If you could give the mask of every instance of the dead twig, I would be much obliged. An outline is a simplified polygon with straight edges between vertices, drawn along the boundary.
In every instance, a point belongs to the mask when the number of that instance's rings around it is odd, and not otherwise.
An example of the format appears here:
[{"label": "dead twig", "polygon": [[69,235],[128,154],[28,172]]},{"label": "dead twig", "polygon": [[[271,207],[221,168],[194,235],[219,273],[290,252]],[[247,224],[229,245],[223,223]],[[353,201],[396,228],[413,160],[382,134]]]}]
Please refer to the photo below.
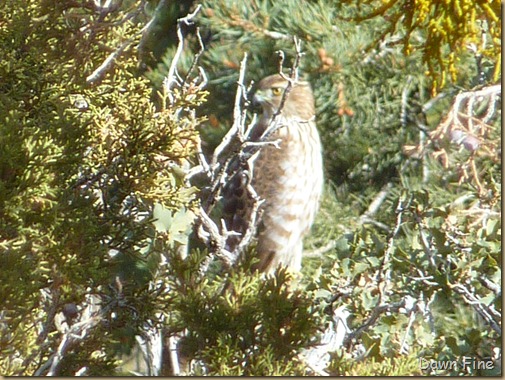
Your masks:
[{"label": "dead twig", "polygon": [[298,69],[302,58],[304,54],[301,49],[301,41],[295,35],[293,39],[295,46],[296,54],[291,68],[289,77],[283,73],[283,65],[285,57],[284,52],[280,50],[277,52],[279,56],[279,75],[288,82],[288,83],[283,93],[279,107],[274,114],[267,127],[261,136],[260,141],[267,141],[270,135],[272,135],[275,131],[283,126],[281,114],[292,87],[299,81],[299,74]]},{"label": "dead twig", "polygon": [[403,199],[403,197],[399,198],[396,210],[397,217],[395,226],[389,237],[387,247],[384,256],[382,264],[378,274],[378,281],[379,295],[378,304],[387,301],[390,286],[391,274],[391,264],[390,266],[391,257],[395,248],[394,243],[395,239],[399,232],[402,224],[402,219],[404,211],[405,211],[410,203],[410,200]]},{"label": "dead twig", "polygon": [[368,223],[373,224],[386,231],[391,232],[390,228],[384,224],[374,220],[373,218],[378,211],[385,200],[393,188],[393,182],[388,182],[374,198],[367,209],[365,213],[360,216],[359,221],[359,225]]},{"label": "dead twig", "polygon": [[98,297],[93,295],[88,295],[82,309],[80,320],[69,327],[68,330],[63,333],[60,343],[55,353],[41,366],[34,373],[35,376],[42,376],[45,371],[49,368],[47,376],[56,376],[57,374],[62,360],[70,348],[77,342],[88,338],[92,329],[97,326],[107,312],[109,308],[104,308],[100,311]]},{"label": "dead twig", "polygon": [[304,252],[304,257],[321,257],[321,256],[335,248],[337,244],[337,240],[332,240],[329,242],[324,246],[313,250],[308,252]]},{"label": "dead twig", "polygon": [[[413,146],[404,146],[404,152],[408,155],[424,158],[428,154],[437,159],[446,168],[452,167],[457,170],[460,178],[459,183],[468,182],[473,183],[482,197],[486,194],[486,189],[480,177],[482,172],[476,165],[475,157],[484,156],[498,159],[499,143],[494,139],[489,137],[490,133],[495,127],[493,120],[500,116],[500,111],[497,106],[501,93],[501,85],[491,85],[478,90],[462,92],[455,96],[452,106],[445,119],[432,131],[427,136],[429,140],[421,139],[420,144]],[[446,147],[448,141],[457,146],[459,150],[466,150],[469,154],[465,160],[454,163],[450,163],[450,149]],[[434,98],[431,102],[426,103],[423,107],[423,113],[438,99]]]},{"label": "dead twig", "polygon": [[382,315],[387,312],[398,312],[400,308],[405,308],[405,300],[399,301],[401,302],[390,304],[383,304],[374,308],[366,322],[346,336],[344,344],[351,341],[356,338],[360,337],[363,332],[364,332],[374,325],[374,324],[380,317]]},{"label": "dead twig", "polygon": [[[113,64],[116,60],[135,40],[135,38],[130,38],[117,47],[91,74],[86,77],[86,82],[90,84],[95,84],[101,80],[105,75],[107,71],[111,68]],[[139,32],[138,34],[144,33],[150,26],[154,19],[151,19]],[[108,12],[112,12],[109,9]]]},{"label": "dead twig", "polygon": [[176,84],[179,87],[183,87],[184,81],[177,71],[177,67],[180,59],[183,52],[184,46],[184,37],[182,31],[182,24],[191,25],[193,22],[193,20],[200,11],[202,6],[199,4],[193,12],[182,18],[178,19],[177,27],[178,45],[174,56],[171,63],[168,73],[163,82],[164,93],[168,96],[171,105],[173,105],[175,101],[173,94],[173,88]]},{"label": "dead twig", "polygon": [[490,308],[483,303],[477,295],[471,292],[464,286],[460,284],[448,284],[454,291],[462,296],[464,301],[474,309],[491,327],[495,331],[501,336],[502,332],[501,327],[495,320],[492,315],[496,315],[497,318],[501,318],[501,315],[498,313],[495,314]]},{"label": "dead twig", "polygon": [[234,119],[232,126],[215,149],[212,156],[211,167],[215,168],[223,152],[230,146],[231,142],[235,139],[242,143],[244,140],[243,125],[245,121],[243,115],[241,103],[244,96],[244,87],[243,82],[244,82],[247,59],[247,53],[245,53],[240,65],[239,78],[237,84],[237,89],[235,98],[233,115]]}]

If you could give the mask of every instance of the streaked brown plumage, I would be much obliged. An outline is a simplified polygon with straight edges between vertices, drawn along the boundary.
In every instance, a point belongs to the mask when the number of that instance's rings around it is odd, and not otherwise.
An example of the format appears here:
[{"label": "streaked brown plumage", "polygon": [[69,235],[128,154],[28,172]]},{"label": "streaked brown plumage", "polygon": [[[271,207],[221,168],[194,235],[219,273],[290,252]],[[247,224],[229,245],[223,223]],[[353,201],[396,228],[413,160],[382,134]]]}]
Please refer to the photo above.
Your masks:
[{"label": "streaked brown plumage", "polygon": [[[293,86],[288,94],[280,115],[276,119],[278,127],[267,139],[271,141],[280,140],[279,147],[268,145],[262,147],[252,165],[252,178],[251,183],[260,198],[266,200],[262,205],[262,217],[258,227],[257,240],[257,250],[260,261],[258,265],[259,270],[269,273],[276,269],[278,265],[286,266],[293,271],[300,271],[303,246],[303,238],[309,231],[317,211],[323,184],[323,174],[321,145],[315,122],[315,112],[314,99],[310,85],[306,82],[299,82]],[[253,141],[258,139],[268,127],[281,102],[283,94],[288,82],[278,74],[269,76],[259,82],[254,100],[262,106],[263,113],[253,132]],[[243,233],[244,223],[248,218],[251,211],[252,199],[244,196],[248,173],[240,173],[231,180],[235,182],[231,187],[233,196],[230,191],[224,193],[229,198],[225,205],[225,211],[232,212],[233,216],[228,223],[228,228]]]}]

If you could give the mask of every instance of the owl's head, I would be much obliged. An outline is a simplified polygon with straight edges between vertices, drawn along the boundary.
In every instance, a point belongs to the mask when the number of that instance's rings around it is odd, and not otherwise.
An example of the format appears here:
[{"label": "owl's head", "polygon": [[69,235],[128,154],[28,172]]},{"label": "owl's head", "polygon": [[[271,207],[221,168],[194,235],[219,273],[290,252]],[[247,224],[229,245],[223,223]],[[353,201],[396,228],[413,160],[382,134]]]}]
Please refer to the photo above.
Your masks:
[{"label": "owl's head", "polygon": [[[288,85],[288,81],[278,74],[274,74],[264,78],[259,82],[254,96],[253,101],[261,106],[263,110],[264,116],[271,117],[276,113],[281,103],[285,91]],[[315,112],[314,97],[309,82],[299,81],[293,86],[288,94],[282,110],[282,115],[288,118],[295,117],[305,120],[309,120],[314,117]]]}]

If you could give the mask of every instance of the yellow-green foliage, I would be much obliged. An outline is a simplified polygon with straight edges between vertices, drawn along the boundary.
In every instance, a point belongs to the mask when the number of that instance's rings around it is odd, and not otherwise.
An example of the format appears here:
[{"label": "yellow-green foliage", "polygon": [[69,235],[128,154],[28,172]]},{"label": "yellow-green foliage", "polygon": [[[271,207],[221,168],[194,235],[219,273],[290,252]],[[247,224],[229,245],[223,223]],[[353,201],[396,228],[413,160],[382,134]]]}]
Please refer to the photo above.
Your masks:
[{"label": "yellow-green foliage", "polygon": [[[501,72],[501,23],[500,18],[501,2],[497,0],[446,0],[442,1],[420,0],[391,0],[387,1],[365,0],[350,1],[346,3],[354,4],[359,11],[352,19],[359,22],[379,17],[385,20],[385,27],[381,27],[379,40],[390,34],[394,33],[402,27],[405,31],[403,42],[406,54],[422,48],[424,60],[428,66],[428,72],[433,80],[433,86],[435,91],[445,86],[448,74],[454,82],[458,75],[459,67],[458,63],[460,54],[469,48],[470,43],[474,45],[476,53],[490,59],[495,66],[493,79],[497,81]],[[417,31],[423,35],[420,44],[416,35]]]},{"label": "yellow-green foliage", "polygon": [[302,375],[308,370],[298,357],[301,350],[309,346],[320,322],[320,313],[311,294],[295,288],[293,284],[292,276],[283,269],[278,271],[275,277],[266,278],[258,272],[252,273],[250,260],[239,263],[225,274],[211,277],[200,277],[198,269],[203,253],[193,252],[193,258],[182,261],[176,256],[171,257],[173,282],[169,307],[172,312],[173,324],[180,329],[187,329],[187,334],[181,342],[181,354],[194,362],[192,374],[198,374],[200,370],[208,375],[235,376],[247,376]]},{"label": "yellow-green foliage", "polygon": [[[186,187],[173,167],[184,163],[195,151],[197,119],[190,110],[204,100],[204,94],[196,91],[177,95],[173,107],[169,107],[164,97],[153,94],[148,80],[138,78],[135,48],[141,35],[140,28],[145,25],[140,1],[128,1],[116,9],[100,10],[91,2],[85,7],[72,1],[6,1],[1,4],[0,43],[0,248],[2,267],[0,274],[0,372],[5,375],[32,375],[57,348],[61,335],[55,330],[54,317],[66,303],[82,304],[85,294],[104,292],[118,275],[126,299],[131,298],[134,311],[142,303],[145,308],[136,313],[118,312],[123,326],[104,330],[100,327],[79,347],[62,362],[60,374],[73,374],[86,363],[91,368],[89,374],[113,373],[114,341],[124,339],[117,331],[135,330],[142,316],[160,308],[158,299],[147,292],[146,284],[154,272],[153,263],[162,248],[159,244],[147,249],[144,243],[155,237],[153,224],[146,223],[155,201],[174,211],[191,206],[194,191]],[[91,75],[119,47],[123,50],[112,63],[92,79]],[[109,253],[112,248],[117,255],[114,260]],[[183,106],[185,110],[176,114],[176,108]],[[42,298],[42,290],[49,295]]]},{"label": "yellow-green foliage", "polygon": [[386,377],[391,376],[419,376],[423,374],[419,365],[419,360],[414,354],[406,356],[402,356],[395,358],[388,358],[382,361],[378,361],[373,358],[370,360],[352,361],[354,360],[344,359],[345,354],[336,353],[332,355],[334,359],[332,363],[332,373],[337,376],[382,376]]}]

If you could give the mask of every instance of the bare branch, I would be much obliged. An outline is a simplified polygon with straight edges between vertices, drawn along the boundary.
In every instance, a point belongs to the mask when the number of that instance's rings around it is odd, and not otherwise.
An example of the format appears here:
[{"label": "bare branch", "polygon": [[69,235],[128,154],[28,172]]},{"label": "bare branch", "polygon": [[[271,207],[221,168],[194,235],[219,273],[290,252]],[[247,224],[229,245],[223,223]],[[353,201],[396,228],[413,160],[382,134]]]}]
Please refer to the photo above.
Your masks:
[{"label": "bare branch", "polygon": [[[491,327],[494,330],[501,336],[502,331],[500,326],[494,319],[491,314],[493,314],[486,305],[482,302],[478,296],[468,290],[467,288],[460,284],[453,285],[449,284],[450,287],[459,294],[463,296],[463,300],[475,310]],[[500,316],[498,313],[498,319]]]},{"label": "bare branch", "polygon": [[77,371],[76,370],[75,376],[82,376],[86,375],[86,374],[88,371],[88,367],[85,366],[83,367]]},{"label": "bare branch", "polygon": [[400,347],[400,353],[403,354],[408,354],[408,350],[407,339],[408,337],[414,321],[415,320],[416,312],[417,308],[415,303],[415,305],[411,307],[408,311],[409,315],[409,320]]},{"label": "bare branch", "polygon": [[[193,59],[192,63],[187,73],[181,88],[185,88],[190,78],[191,74],[197,65],[201,56],[205,50],[205,47],[201,35],[199,26],[196,29],[196,35],[199,43],[200,49],[195,55]],[[199,88],[203,88],[207,82],[205,73],[202,67],[198,66],[199,73],[202,78],[201,78]]]},{"label": "bare branch", "polygon": [[168,346],[170,362],[172,367],[172,375],[175,376],[180,376],[181,372],[179,362],[177,347],[177,338],[174,336],[170,336],[168,339]]},{"label": "bare branch", "polygon": [[281,140],[279,139],[276,140],[264,141],[255,142],[251,141],[249,141],[243,144],[244,149],[245,148],[250,147],[258,147],[260,148],[264,146],[271,145],[272,145],[278,149],[280,148],[280,144]]},{"label": "bare branch", "polygon": [[397,218],[395,226],[389,237],[387,246],[382,263],[378,276],[379,297],[378,304],[379,306],[381,302],[385,302],[388,298],[388,295],[390,286],[391,274],[390,262],[392,254],[394,250],[394,243],[395,239],[399,232],[402,224],[402,219],[403,213],[410,202],[409,200],[404,204],[405,200],[400,197],[396,210]]},{"label": "bare branch", "polygon": [[[301,47],[301,41],[295,35],[293,38],[295,46],[296,52],[295,58],[292,65],[289,78],[283,72],[283,65],[285,56],[283,51],[278,51],[279,57],[279,73],[288,83],[284,91],[278,108],[270,121],[268,126],[262,135],[260,141],[266,141],[272,133],[283,126],[282,118],[279,120],[286,101],[289,94],[294,85],[299,81],[299,75],[298,71],[301,59],[305,53],[302,52]],[[298,122],[309,122],[308,120],[304,121],[302,120]]]},{"label": "bare branch", "polygon": [[304,252],[304,257],[321,257],[321,256],[335,248],[337,244],[337,240],[332,240],[329,242],[324,246],[314,250],[308,252]]},{"label": "bare branch", "polygon": [[87,295],[81,315],[80,321],[70,326],[63,334],[60,343],[56,352],[40,367],[34,373],[35,376],[41,376],[48,367],[49,369],[47,376],[57,376],[61,361],[69,349],[78,341],[87,339],[91,330],[102,320],[102,316],[107,312],[107,307],[100,310],[98,297],[94,295]]},{"label": "bare branch", "polygon": [[371,223],[384,230],[390,232],[390,228],[388,226],[373,219],[374,216],[378,211],[382,204],[385,200],[393,187],[393,183],[388,182],[374,198],[370,204],[366,212],[360,216],[359,220],[359,224]]},{"label": "bare branch", "polygon": [[182,31],[182,24],[191,25],[193,21],[192,21],[200,11],[202,6],[200,4],[196,7],[195,11],[182,18],[178,19],[177,30],[177,34],[179,42],[177,47],[176,52],[172,60],[168,73],[163,82],[163,86],[165,94],[167,95],[170,101],[170,104],[174,104],[175,99],[172,94],[172,89],[174,85],[182,86],[184,82],[180,76],[177,71],[177,66],[183,52],[184,46],[184,37]]},{"label": "bare branch", "polygon": [[284,34],[279,32],[267,30],[268,29],[263,29],[262,31],[264,35],[273,39],[280,40],[288,40],[292,37],[290,35]]},{"label": "bare branch", "polygon": [[[490,122],[498,117],[501,111],[496,107],[501,94],[501,85],[491,85],[478,90],[461,92],[455,97],[452,105],[445,119],[432,131],[428,135],[429,140],[427,143],[423,137],[417,146],[405,146],[404,151],[408,154],[424,158],[427,153],[438,159],[445,168],[455,165],[460,177],[459,183],[467,182],[473,182],[481,195],[485,195],[486,191],[480,178],[479,171],[476,166],[475,157],[484,155],[495,160],[499,157],[499,141],[488,137],[495,125]],[[449,157],[450,148],[446,148],[448,141],[456,145],[460,150],[464,149],[469,152],[468,157],[465,161],[452,164]],[[423,113],[439,99],[435,98],[423,106]]]},{"label": "bare branch", "polygon": [[[57,310],[60,305],[60,298],[61,292],[57,283],[60,281],[56,281],[50,288],[41,289],[41,298],[46,310],[46,319],[42,326],[41,330],[37,337],[36,343],[40,345],[45,342],[50,332],[55,321],[55,318],[57,314]],[[39,352],[35,351],[24,359],[23,363],[23,367],[27,369],[29,362],[30,364],[38,353]],[[22,376],[24,374],[24,370],[21,373]]]},{"label": "bare branch", "polygon": [[370,328],[379,319],[381,315],[387,312],[397,312],[401,308],[405,307],[405,300],[399,301],[401,302],[390,304],[383,304],[374,308],[371,313],[371,314],[365,323],[358,328],[352,332],[345,338],[345,342],[349,342],[358,337],[364,332]]},{"label": "bare branch", "polygon": [[[124,42],[104,60],[104,62],[87,77],[86,80],[87,83],[94,84],[103,79],[106,73],[111,67],[115,61],[135,40],[134,38],[130,38]],[[148,29],[153,21],[152,19],[141,29],[139,33],[143,33],[144,31]]]},{"label": "bare branch", "polygon": [[247,53],[244,53],[244,56],[241,62],[237,89],[235,98],[234,109],[234,121],[232,126],[223,138],[221,142],[214,151],[211,162],[211,168],[215,167],[221,155],[229,146],[236,136],[238,141],[243,142],[243,133],[241,133],[245,120],[242,116],[241,103],[244,88],[243,83],[245,77],[245,73],[247,60]]},{"label": "bare branch", "polygon": [[350,331],[347,322],[350,313],[345,306],[342,306],[333,311],[332,320],[331,322],[322,335],[320,343],[315,346],[303,351],[300,356],[304,363],[316,374],[320,376],[330,376],[325,370],[331,359],[331,353],[342,347],[345,337]]},{"label": "bare branch", "polygon": [[502,291],[501,287],[488,279],[483,275],[481,275],[478,279],[485,287],[489,289],[496,295],[501,295]]},{"label": "bare branch", "polygon": [[401,124],[403,128],[406,128],[407,124],[407,115],[408,101],[410,90],[410,86],[412,82],[413,78],[409,75],[407,79],[406,83],[402,92],[401,101],[401,111],[400,116]]},{"label": "bare branch", "polygon": [[81,322],[79,322],[72,326],[68,332],[64,334],[60,344],[58,347],[57,352],[53,355],[53,359],[47,376],[55,376],[57,375],[60,363],[67,351],[74,343],[87,337],[89,331],[98,324],[101,319],[98,315]]},{"label": "bare branch", "polygon": [[103,78],[107,70],[111,67],[114,62],[133,41],[129,39],[119,46],[114,52],[110,54],[98,68],[91,74],[86,78],[86,82],[91,83],[95,83]]},{"label": "bare branch", "polygon": [[423,221],[418,215],[413,215],[419,230],[419,234],[422,246],[425,253],[429,259],[430,263],[433,268],[436,268],[436,264],[434,258],[433,250],[429,241],[429,237],[427,232],[426,231],[425,225]]}]

